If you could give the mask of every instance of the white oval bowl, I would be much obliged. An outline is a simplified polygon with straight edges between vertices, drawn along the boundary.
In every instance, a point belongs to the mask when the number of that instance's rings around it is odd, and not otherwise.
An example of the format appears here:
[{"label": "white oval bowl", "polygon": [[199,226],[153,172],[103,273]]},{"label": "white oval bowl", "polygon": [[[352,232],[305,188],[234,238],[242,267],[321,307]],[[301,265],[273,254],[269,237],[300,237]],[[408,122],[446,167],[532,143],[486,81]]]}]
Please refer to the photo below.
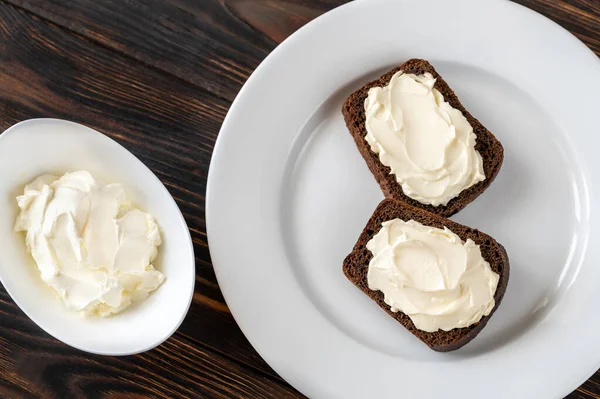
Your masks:
[{"label": "white oval bowl", "polygon": [[[2,251],[0,258],[0,280],[12,298],[31,320],[48,333],[68,345],[92,353],[107,355],[130,355],[154,348],[172,335],[182,322],[190,306],[195,283],[195,258],[189,229],[175,201],[161,182],[141,161],[123,147],[108,137],[88,127],[76,123],[55,119],[33,119],[18,123],[0,135],[0,240]],[[24,234],[14,232],[14,224],[19,211],[15,198],[22,193],[25,185],[41,174],[50,173],[58,175],[79,170],[87,170],[94,176],[108,183],[122,183],[128,196],[140,209],[153,215],[157,220],[163,240],[155,265],[166,277],[165,282],[145,300],[132,306],[121,313],[107,318],[87,317],[66,309],[59,297],[41,280],[36,264],[25,248]]]}]

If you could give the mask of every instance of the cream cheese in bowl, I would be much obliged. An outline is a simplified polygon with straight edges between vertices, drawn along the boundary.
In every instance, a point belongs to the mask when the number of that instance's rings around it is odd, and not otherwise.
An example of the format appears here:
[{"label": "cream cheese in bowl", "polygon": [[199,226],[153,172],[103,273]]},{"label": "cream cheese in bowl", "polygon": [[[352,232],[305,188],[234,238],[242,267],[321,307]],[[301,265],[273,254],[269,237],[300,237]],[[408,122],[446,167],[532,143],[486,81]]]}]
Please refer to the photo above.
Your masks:
[{"label": "cream cheese in bowl", "polygon": [[[135,156],[113,140],[95,130],[76,123],[54,119],[33,119],[16,124],[0,135],[0,197],[0,243],[2,250],[0,261],[0,280],[12,298],[28,317],[49,334],[69,345],[88,352],[107,355],[129,355],[149,350],[162,343],[175,332],[187,314],[194,291],[195,279],[195,259],[190,233],[182,214],[172,196],[158,178]],[[42,237],[41,232],[46,232],[53,250],[41,250],[45,244],[34,241]],[[44,192],[57,201],[47,201],[34,191]],[[41,214],[35,214],[31,208],[34,202],[39,202]],[[101,209],[86,209],[92,202],[101,204]],[[82,317],[81,313],[93,315],[107,314],[111,317]],[[28,229],[29,233],[15,231],[15,226],[20,230]],[[101,220],[89,223],[96,216]],[[28,210],[23,215],[20,206]],[[48,262],[49,253],[55,258]],[[28,251],[26,240],[34,255]]]},{"label": "cream cheese in bowl", "polygon": [[89,172],[79,171],[59,177],[47,174],[38,177],[25,187],[23,194],[16,198],[21,212],[14,227],[17,232],[25,232],[27,248],[36,262],[43,281],[56,291],[67,308],[89,315],[108,316],[122,311],[136,301],[143,300],[164,282],[164,275],[155,269],[152,263],[156,258],[161,241],[160,232],[153,216],[134,208],[128,199],[122,184],[104,184],[96,180]]}]

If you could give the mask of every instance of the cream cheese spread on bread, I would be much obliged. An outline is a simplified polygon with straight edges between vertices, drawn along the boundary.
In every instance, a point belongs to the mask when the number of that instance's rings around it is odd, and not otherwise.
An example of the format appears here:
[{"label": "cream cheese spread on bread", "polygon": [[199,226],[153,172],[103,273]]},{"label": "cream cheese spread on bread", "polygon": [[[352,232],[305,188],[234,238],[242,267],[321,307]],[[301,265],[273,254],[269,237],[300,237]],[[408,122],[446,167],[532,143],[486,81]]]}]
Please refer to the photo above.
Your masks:
[{"label": "cream cheese spread on bread", "polygon": [[21,211],[14,230],[26,232],[26,244],[40,271],[42,280],[56,291],[67,308],[89,315],[107,316],[121,311],[132,303],[146,298],[150,292],[155,290],[164,282],[164,276],[153,267],[152,263],[156,257],[161,240],[157,224],[152,216],[132,207],[121,184],[103,184],[92,177],[88,172],[82,171],[66,174],[61,177],[45,175],[39,177],[25,187],[24,194],[16,198]]},{"label": "cream cheese spread on bread", "polygon": [[410,317],[416,328],[427,332],[444,331],[471,326],[490,313],[495,305],[494,297],[500,276],[492,270],[488,262],[483,258],[479,247],[469,238],[465,243],[454,233],[445,227],[441,229],[426,226],[413,220],[405,221],[397,218],[383,223],[381,229],[367,244],[367,248],[373,255],[368,267],[367,277],[369,289],[381,291],[384,295],[384,300],[393,312],[401,311]]},{"label": "cream cheese spread on bread", "polygon": [[390,168],[405,195],[424,204],[429,204],[434,206],[445,205],[464,190],[485,179],[482,156],[475,150],[476,136],[472,127],[462,113],[445,101],[442,95],[434,86],[435,80],[429,72],[422,75],[407,74],[400,71],[393,75],[387,86],[371,88],[365,101],[366,123],[367,133],[365,137],[372,151],[378,154],[381,163]]}]

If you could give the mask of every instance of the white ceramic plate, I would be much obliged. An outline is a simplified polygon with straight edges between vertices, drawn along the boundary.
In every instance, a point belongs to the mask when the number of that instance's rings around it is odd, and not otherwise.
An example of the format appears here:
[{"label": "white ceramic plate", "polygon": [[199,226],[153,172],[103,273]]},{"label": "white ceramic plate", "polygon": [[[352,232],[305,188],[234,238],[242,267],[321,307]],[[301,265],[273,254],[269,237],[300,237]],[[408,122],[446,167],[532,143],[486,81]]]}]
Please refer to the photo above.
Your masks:
[{"label": "white ceramic plate", "polygon": [[[560,398],[574,389],[600,367],[600,295],[600,246],[586,244],[599,242],[600,141],[597,134],[600,105],[600,64],[598,58],[576,38],[546,18],[509,1],[364,0],[343,6],[306,25],[277,48],[252,75],[234,102],[223,125],[212,159],[207,200],[207,225],[212,258],[221,288],[234,316],[251,343],[276,371],[308,397],[369,398],[451,398]],[[511,275],[505,299],[485,329],[472,343],[453,353],[433,353],[344,278],[340,267],[382,195],[347,131],[340,111],[344,99],[356,88],[412,57],[427,58],[456,92],[466,108],[496,135],[505,147],[505,162],[496,180],[486,192],[453,219],[488,232],[507,248],[511,263]]]},{"label": "white ceramic plate", "polygon": [[[0,239],[2,250],[0,258],[0,280],[13,299],[29,317],[48,333],[67,344],[89,352],[108,355],[124,355],[142,352],[158,345],[168,338],[180,325],[190,306],[195,280],[195,260],[190,234],[184,219],[174,200],[160,181],[144,164],[119,144],[95,130],[76,123],[53,119],[33,119],[16,124],[0,135]],[[106,182],[122,183],[130,199],[142,210],[155,216],[161,232],[163,240],[155,266],[166,276],[165,282],[145,300],[132,306],[121,313],[107,318],[84,318],[78,313],[67,310],[51,289],[43,283],[34,261],[26,251],[24,235],[12,231],[19,210],[15,198],[22,193],[25,185],[41,174],[50,173],[58,175],[84,169]]]}]

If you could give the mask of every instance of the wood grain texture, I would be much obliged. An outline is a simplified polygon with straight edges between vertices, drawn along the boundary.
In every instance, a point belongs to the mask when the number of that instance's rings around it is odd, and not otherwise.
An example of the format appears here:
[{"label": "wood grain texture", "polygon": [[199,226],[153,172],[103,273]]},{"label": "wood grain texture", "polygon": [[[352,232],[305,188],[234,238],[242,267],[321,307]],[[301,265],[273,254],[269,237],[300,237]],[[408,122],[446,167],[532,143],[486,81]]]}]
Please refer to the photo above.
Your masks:
[{"label": "wood grain texture", "polygon": [[[119,358],[111,358],[88,355],[68,347],[45,334],[22,313],[4,290],[0,288],[0,397],[119,397],[227,397],[280,398],[301,396],[272,371],[251,347],[237,326],[224,302],[213,272],[206,238],[204,199],[209,161],[219,128],[230,104],[249,75],[277,44],[316,16],[346,2],[342,0],[76,0],[0,0],[0,131],[21,120],[36,117],[56,117],[84,123],[107,134],[130,150],[155,172],[177,201],[191,230],[196,254],[196,288],[190,313],[176,334],[159,348],[142,355]],[[572,32],[599,55],[600,51],[600,0],[516,0],[554,20]],[[600,398],[600,371],[568,397],[573,398]]]},{"label": "wood grain texture", "polygon": [[[132,388],[149,387],[140,379],[164,376],[164,381],[157,381],[154,391],[170,397],[178,385],[191,387],[209,397],[229,391],[231,395],[252,396],[261,392],[267,395],[288,395],[293,390],[279,379],[250,346],[232,318],[218,288],[211,264],[206,240],[204,216],[204,198],[209,161],[215,138],[228,106],[227,102],[203,90],[112,51],[7,4],[0,3],[0,67],[0,130],[24,119],[43,116],[69,119],[86,124],[104,132],[125,146],[155,172],[176,199],[192,232],[196,259],[196,288],[190,313],[176,335],[168,343],[172,354],[165,358],[176,370],[150,367],[153,352],[127,360],[84,355],[50,338],[25,317],[6,295],[0,306],[1,317],[0,338],[7,340],[0,345],[0,368],[6,368],[0,379],[15,375],[22,379],[5,381],[8,387],[29,389],[35,394],[59,394],[65,390],[72,391],[78,384],[57,386],[57,376],[43,377],[53,370],[86,373],[78,383],[110,381],[118,382],[123,392],[126,385]],[[135,366],[137,378],[111,376],[110,370]],[[40,353],[44,353],[43,365],[29,368]],[[177,370],[193,370],[189,377]],[[99,374],[97,381],[92,378],[95,373]]]},{"label": "wood grain texture", "polygon": [[123,2],[118,0],[104,1],[77,0],[72,1],[19,0],[11,2],[86,37],[95,42],[123,53],[141,62],[163,70],[229,101],[233,99],[249,75],[278,43],[305,23],[324,12],[344,2],[339,0],[300,1],[280,0],[144,0]]}]

